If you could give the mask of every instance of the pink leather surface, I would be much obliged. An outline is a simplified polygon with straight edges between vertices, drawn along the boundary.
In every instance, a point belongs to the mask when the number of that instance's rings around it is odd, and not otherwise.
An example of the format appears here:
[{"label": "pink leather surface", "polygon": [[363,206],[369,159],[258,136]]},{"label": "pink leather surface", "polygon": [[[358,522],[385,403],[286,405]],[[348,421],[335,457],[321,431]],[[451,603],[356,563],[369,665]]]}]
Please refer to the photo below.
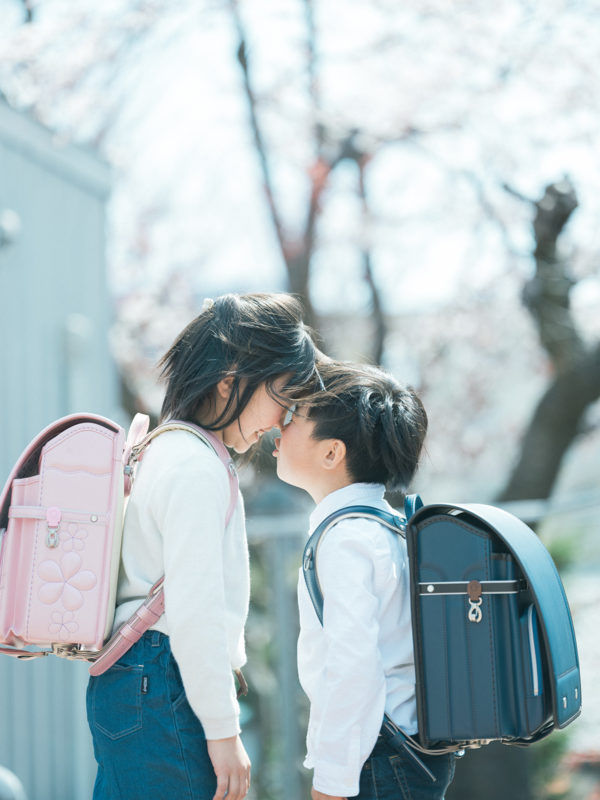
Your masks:
[{"label": "pink leather surface", "polygon": [[[114,611],[108,608],[112,541],[119,496],[118,481],[122,481],[121,463],[124,441],[124,430],[88,421],[72,425],[41,448],[39,476],[13,480],[11,503],[13,509],[3,541],[0,586],[0,642],[19,647],[25,644],[48,645],[53,642],[76,642],[92,648],[102,647],[108,616]],[[49,544],[49,528],[56,528],[56,547]],[[57,528],[54,524],[58,515],[60,521]]]}]

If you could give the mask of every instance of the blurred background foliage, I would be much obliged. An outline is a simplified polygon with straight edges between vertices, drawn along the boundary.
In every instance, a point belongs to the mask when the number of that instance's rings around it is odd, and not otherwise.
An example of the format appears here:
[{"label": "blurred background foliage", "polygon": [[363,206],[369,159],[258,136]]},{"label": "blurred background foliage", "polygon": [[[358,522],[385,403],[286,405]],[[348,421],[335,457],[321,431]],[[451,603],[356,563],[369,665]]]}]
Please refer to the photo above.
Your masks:
[{"label": "blurred background foliage", "polygon": [[[476,797],[480,777],[488,800],[598,797],[597,780],[572,788],[582,765],[594,776],[600,710],[593,688],[598,656],[589,623],[597,599],[600,438],[600,342],[599,197],[600,7],[595,0],[497,0],[418,0],[408,5],[389,0],[106,0],[101,5],[87,0],[0,0],[0,90],[5,100],[55,130],[57,143],[70,140],[98,151],[113,169],[107,254],[114,303],[113,352],[120,369],[124,409],[157,412],[160,396],[153,365],[186,320],[196,314],[204,297],[232,290],[286,290],[298,293],[325,350],[336,357],[378,362],[420,391],[431,419],[427,453],[415,487],[427,498],[504,502],[538,529],[566,575],[583,654],[585,715],[572,732],[536,754],[500,750],[474,754],[461,765],[452,797]],[[257,527],[253,547],[253,604],[249,627],[250,672],[256,690],[245,711],[264,767],[257,779],[257,797],[277,797],[276,763],[283,747],[275,705],[282,702],[281,643],[275,641],[273,581],[281,567],[292,605],[299,540],[290,537],[275,565]],[[274,483],[268,454],[244,472],[249,517],[308,511],[307,501]],[[296,686],[293,703],[301,727],[306,708]],[[568,762],[570,778],[552,779]],[[303,774],[297,788],[306,794],[309,779]]]}]

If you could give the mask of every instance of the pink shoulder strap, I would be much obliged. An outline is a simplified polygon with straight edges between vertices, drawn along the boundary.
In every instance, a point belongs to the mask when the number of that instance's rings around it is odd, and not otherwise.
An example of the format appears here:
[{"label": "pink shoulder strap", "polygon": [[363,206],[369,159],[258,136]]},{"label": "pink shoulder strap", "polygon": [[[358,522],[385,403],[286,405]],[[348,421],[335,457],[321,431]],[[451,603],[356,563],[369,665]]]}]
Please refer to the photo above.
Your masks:
[{"label": "pink shoulder strap", "polygon": [[134,417],[129,429],[123,454],[124,474],[124,492],[126,497],[130,494],[132,483],[132,469],[130,461],[133,448],[141,442],[147,435],[150,420],[148,415],[137,413]]},{"label": "pink shoulder strap", "polygon": [[[227,470],[230,490],[230,500],[226,515],[226,524],[229,523],[237,502],[239,484],[234,463],[224,443],[212,432],[190,422],[177,420],[171,420],[158,426],[145,436],[148,418],[143,415],[137,415],[134,419],[128,436],[124,460],[126,475],[130,478],[126,489],[129,490],[133,481],[133,469],[136,462],[140,461],[146,448],[155,438],[163,433],[174,430],[181,430],[188,431],[195,435],[214,451]],[[146,421],[146,426],[143,430],[143,420],[137,420],[143,417]],[[143,431],[143,437],[140,442],[139,432]]]},{"label": "pink shoulder strap", "polygon": [[[230,491],[230,501],[226,516],[226,525],[230,520],[237,503],[239,485],[236,468],[232,458],[224,443],[212,432],[194,424],[183,422],[176,422],[177,425],[181,425],[207,441],[213,449],[225,467],[228,475]],[[164,423],[170,425],[174,423]]]}]

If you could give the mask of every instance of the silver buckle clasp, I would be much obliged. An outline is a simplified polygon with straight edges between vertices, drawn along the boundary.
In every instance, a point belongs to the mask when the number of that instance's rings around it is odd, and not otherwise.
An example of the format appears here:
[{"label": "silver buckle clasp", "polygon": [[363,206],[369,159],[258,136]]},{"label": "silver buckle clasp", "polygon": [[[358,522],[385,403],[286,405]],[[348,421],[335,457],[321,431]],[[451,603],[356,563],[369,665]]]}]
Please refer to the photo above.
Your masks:
[{"label": "silver buckle clasp", "polygon": [[49,507],[46,511],[47,530],[46,545],[51,548],[56,548],[59,543],[59,533],[62,514],[58,507]]}]

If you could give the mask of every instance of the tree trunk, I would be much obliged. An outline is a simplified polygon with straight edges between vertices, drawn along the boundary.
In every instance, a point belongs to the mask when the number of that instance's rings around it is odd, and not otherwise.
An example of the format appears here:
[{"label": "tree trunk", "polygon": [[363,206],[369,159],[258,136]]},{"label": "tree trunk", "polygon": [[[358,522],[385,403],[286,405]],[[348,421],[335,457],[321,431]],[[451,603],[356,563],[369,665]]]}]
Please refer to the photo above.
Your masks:
[{"label": "tree trunk", "polygon": [[550,496],[564,455],[582,428],[582,421],[586,410],[600,395],[600,344],[595,349],[556,376],[538,403],[523,439],[519,459],[505,488],[499,497],[501,501],[528,499],[543,499]]},{"label": "tree trunk", "polygon": [[544,499],[550,496],[564,455],[582,428],[583,418],[587,408],[600,397],[600,343],[588,347],[580,335],[570,311],[569,295],[573,282],[568,273],[568,265],[558,252],[557,240],[577,205],[575,192],[569,180],[547,186],[543,197],[537,202],[534,223],[536,273],[524,288],[523,298],[537,327],[540,340],[552,363],[554,375],[536,407],[522,440],[519,457],[499,499],[505,501],[520,499]]}]

